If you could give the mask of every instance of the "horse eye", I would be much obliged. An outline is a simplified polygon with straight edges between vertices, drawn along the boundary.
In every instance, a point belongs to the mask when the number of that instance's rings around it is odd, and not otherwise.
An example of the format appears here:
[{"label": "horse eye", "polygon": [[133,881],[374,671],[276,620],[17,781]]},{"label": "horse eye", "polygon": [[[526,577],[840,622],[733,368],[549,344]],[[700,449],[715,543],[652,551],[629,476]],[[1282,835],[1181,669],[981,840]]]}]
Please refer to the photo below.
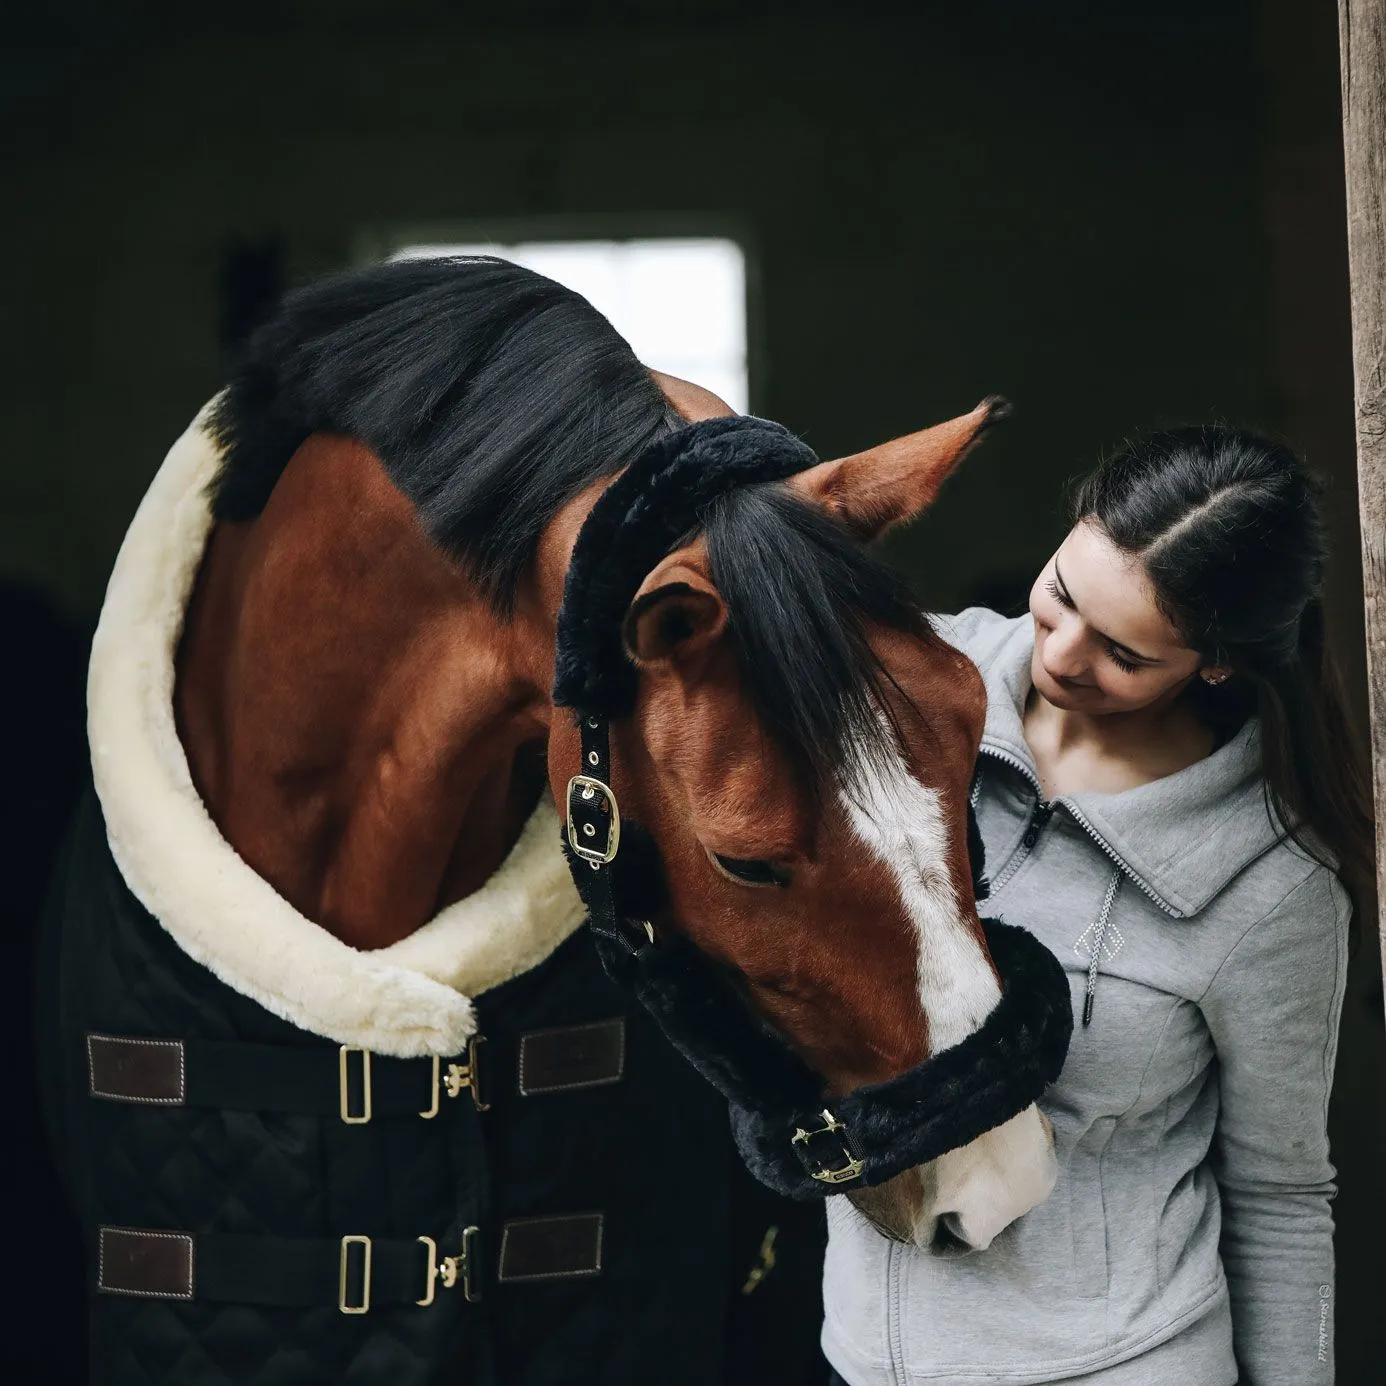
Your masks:
[{"label": "horse eye", "polygon": [[788,884],[788,875],[768,861],[734,858],[715,853],[710,853],[716,864],[728,875],[744,883],[752,885],[775,885],[784,886]]}]

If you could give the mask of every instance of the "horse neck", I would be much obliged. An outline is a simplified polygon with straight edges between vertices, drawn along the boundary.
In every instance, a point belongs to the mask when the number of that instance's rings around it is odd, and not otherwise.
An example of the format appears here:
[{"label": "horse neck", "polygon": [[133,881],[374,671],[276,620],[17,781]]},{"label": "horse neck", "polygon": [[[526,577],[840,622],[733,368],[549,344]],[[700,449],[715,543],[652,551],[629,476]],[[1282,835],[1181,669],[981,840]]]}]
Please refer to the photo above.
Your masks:
[{"label": "horse neck", "polygon": [[411,503],[395,489],[370,449],[350,439],[315,434],[293,456],[263,512],[251,523],[218,525],[211,538],[187,615],[177,659],[175,709],[194,784],[223,835],[238,854],[296,908],[354,947],[379,948],[408,935],[447,905],[477,890],[504,860],[543,790],[554,637],[545,602],[522,602],[514,618],[500,618],[468,579],[427,540]]}]

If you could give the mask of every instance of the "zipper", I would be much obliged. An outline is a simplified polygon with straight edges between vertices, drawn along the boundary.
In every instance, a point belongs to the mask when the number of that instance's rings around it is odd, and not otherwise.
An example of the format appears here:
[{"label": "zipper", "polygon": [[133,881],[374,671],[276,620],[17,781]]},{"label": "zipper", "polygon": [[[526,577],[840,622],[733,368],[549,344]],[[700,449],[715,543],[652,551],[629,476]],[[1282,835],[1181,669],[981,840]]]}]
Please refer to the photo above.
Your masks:
[{"label": "zipper", "polygon": [[1029,825],[1027,827],[1022,839],[1022,843],[1027,850],[1032,850],[1036,844],[1041,831],[1053,814],[1055,806],[1052,801],[1037,803]]},{"label": "zipper", "polygon": [[1014,876],[1035,846],[1044,827],[1053,813],[1055,805],[1052,801],[1046,801],[1037,796],[1036,803],[1021,839],[1021,844],[1005,864],[997,877],[989,882],[988,896],[1000,890]]},{"label": "zipper", "polygon": [[1166,912],[1176,917],[1182,917],[1182,913],[1165,900],[1138,875],[1069,800],[1062,796],[1044,801],[1039,780],[1026,764],[1017,757],[993,747],[982,746],[979,753],[990,756],[1008,765],[1020,773],[1032,787],[1036,796],[1036,806],[1022,838],[1022,844],[1003,868],[999,877],[989,883],[992,893],[1001,888],[1016,872],[1038,840],[1039,834],[1056,808],[1062,807],[1121,871],[1130,878],[1145,895]]},{"label": "zipper", "polygon": [[890,1360],[889,1365],[892,1386],[900,1386],[906,1370],[903,1351],[902,1332],[903,1304],[900,1264],[902,1245],[892,1240],[887,1245],[887,1304],[889,1347]]}]

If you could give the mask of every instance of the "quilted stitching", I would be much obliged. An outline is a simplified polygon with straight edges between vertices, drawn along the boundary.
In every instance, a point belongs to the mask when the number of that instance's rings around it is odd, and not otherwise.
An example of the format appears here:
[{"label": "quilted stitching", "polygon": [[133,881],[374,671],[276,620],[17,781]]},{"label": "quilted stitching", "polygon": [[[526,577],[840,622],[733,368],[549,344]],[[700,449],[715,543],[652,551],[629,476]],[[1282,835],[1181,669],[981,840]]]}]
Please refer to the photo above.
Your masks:
[{"label": "quilted stitching", "polygon": [[[480,998],[493,1110],[479,1118],[469,1100],[446,1101],[433,1121],[396,1116],[349,1128],[336,1119],[95,1101],[86,1094],[85,1031],[163,1037],[192,1035],[284,1045],[322,1044],[229,989],[180,951],[125,890],[107,853],[99,811],[89,797],[77,833],[76,869],[68,875],[53,1014],[61,1017],[63,1049],[51,1076],[60,1083],[76,1199],[88,1232],[98,1223],[180,1231],[323,1237],[352,1233],[408,1238],[427,1232],[455,1248],[458,1228],[475,1223],[481,1230],[480,1305],[443,1290],[432,1306],[376,1307],[360,1318],[344,1318],[335,1308],[285,1309],[93,1295],[93,1380],[104,1386],[319,1386],[536,1386],[582,1373],[606,1386],[688,1386],[790,1377],[816,1348],[820,1233],[815,1209],[747,1207],[748,1227],[731,1226],[729,1189],[755,1190],[733,1162],[723,1103],[661,1039],[644,1014],[628,1014],[628,1065],[623,1083],[587,1092],[524,1097],[516,1083],[519,1035],[528,1028],[588,1022],[624,1009],[586,938],[569,939],[548,961]],[[501,1227],[510,1218],[595,1210],[608,1216],[602,1275],[583,1281],[504,1287],[493,1280]],[[763,1322],[778,1287],[747,1300],[734,1293],[769,1220],[788,1230],[812,1216],[799,1278],[786,1261],[779,1307]],[[729,1263],[737,1272],[731,1300],[747,1375],[723,1371]],[[758,1370],[744,1347],[753,1336],[773,1346],[773,1369]]]},{"label": "quilted stitching", "polygon": [[[444,1238],[463,1221],[475,1221],[474,1179],[458,1165],[481,1159],[470,1103],[451,1106],[429,1123],[412,1118],[379,1119],[365,1127],[346,1127],[334,1118],[130,1104],[86,1098],[84,1085],[75,1112],[91,1159],[88,1194],[95,1221],[136,1227],[283,1236],[336,1237],[347,1231],[409,1238],[425,1232]],[[93,1301],[93,1380],[105,1386],[379,1386],[426,1386],[463,1379],[459,1359],[462,1299],[443,1295],[427,1310],[411,1306],[376,1310],[361,1318],[345,1318],[333,1308],[292,1309],[151,1300],[97,1294]],[[80,1026],[115,1034],[201,1036],[283,1044],[321,1044],[228,988],[187,957],[131,900],[104,852],[101,870],[73,874],[70,913],[89,926],[64,947],[81,950],[81,972],[110,979]],[[83,1034],[64,1037],[80,1053]]]}]

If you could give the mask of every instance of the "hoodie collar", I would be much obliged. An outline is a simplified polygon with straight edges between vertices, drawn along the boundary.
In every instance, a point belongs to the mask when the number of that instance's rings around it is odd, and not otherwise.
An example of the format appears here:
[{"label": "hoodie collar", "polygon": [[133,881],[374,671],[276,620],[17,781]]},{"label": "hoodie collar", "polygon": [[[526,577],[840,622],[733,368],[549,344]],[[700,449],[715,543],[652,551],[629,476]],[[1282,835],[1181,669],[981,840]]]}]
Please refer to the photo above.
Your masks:
[{"label": "hoodie collar", "polygon": [[[1271,816],[1264,796],[1259,719],[1252,717],[1213,754],[1173,774],[1118,793],[1083,792],[1060,796],[1054,803],[1068,812],[1136,883],[1170,915],[1181,919],[1200,912],[1241,870],[1284,838],[1284,831]],[[1038,787],[1038,773],[1023,731],[1022,712],[1031,687],[1030,666],[1033,647],[1033,620],[1027,615],[1015,620],[1011,632],[981,669],[989,698],[981,751],[1010,764]]]}]

